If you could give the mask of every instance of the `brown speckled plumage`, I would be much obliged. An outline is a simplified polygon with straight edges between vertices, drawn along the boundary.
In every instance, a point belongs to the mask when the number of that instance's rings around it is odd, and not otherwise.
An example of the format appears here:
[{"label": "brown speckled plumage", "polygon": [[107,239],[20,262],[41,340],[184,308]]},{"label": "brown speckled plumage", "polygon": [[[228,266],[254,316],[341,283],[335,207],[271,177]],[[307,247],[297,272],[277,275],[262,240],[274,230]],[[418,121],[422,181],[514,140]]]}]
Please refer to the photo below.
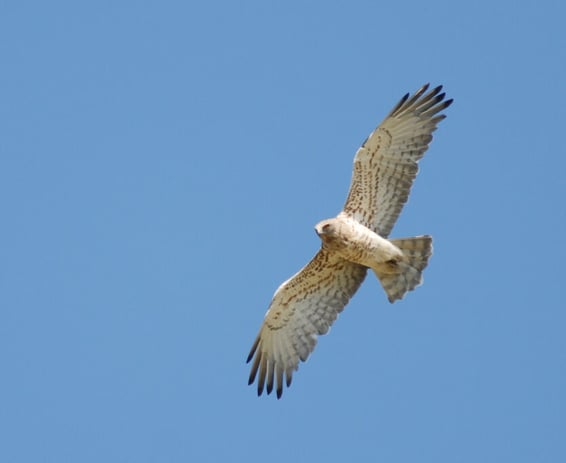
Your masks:
[{"label": "brown speckled plumage", "polygon": [[342,212],[336,218],[323,221],[316,225],[316,230],[322,241],[322,248],[306,266],[277,289],[263,323],[246,361],[253,361],[248,384],[257,380],[257,391],[260,396],[265,389],[269,395],[275,387],[277,398],[281,397],[284,383],[289,386],[300,361],[305,361],[314,349],[319,335],[325,334],[362,283],[369,268],[377,275],[391,303],[399,299],[422,282],[422,273],[432,253],[432,238],[427,235],[402,239],[387,239],[407,199],[418,170],[418,162],[426,151],[438,124],[446,116],[439,113],[451,104],[453,100],[445,100],[440,86],[428,91],[428,83],[412,96],[405,95],[385,119],[370,135],[355,154],[350,190]]}]

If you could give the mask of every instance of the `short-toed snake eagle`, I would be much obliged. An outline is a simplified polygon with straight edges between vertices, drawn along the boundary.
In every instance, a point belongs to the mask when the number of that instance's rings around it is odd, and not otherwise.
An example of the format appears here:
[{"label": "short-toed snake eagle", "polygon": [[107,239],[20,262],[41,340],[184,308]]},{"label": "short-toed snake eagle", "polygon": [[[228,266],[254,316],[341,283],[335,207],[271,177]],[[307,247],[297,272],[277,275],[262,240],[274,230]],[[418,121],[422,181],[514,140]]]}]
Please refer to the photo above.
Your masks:
[{"label": "short-toed snake eagle", "polygon": [[269,395],[276,385],[277,398],[281,398],[284,382],[290,387],[293,372],[298,369],[299,361],[306,361],[316,344],[318,335],[325,334],[364,280],[368,268],[374,272],[384,289],[390,302],[400,299],[422,282],[422,273],[432,253],[432,237],[427,235],[401,239],[387,239],[407,199],[418,170],[418,162],[426,151],[439,122],[446,117],[441,111],[451,104],[439,86],[427,92],[428,83],[411,96],[405,95],[384,120],[370,135],[355,154],[350,190],[344,208],[336,217],[318,223],[315,229],[322,242],[321,249],[307,265],[278,288],[274,295],[259,333],[254,342],[247,361],[253,360],[249,381],[251,385],[257,378],[257,391],[260,396],[265,388]]}]

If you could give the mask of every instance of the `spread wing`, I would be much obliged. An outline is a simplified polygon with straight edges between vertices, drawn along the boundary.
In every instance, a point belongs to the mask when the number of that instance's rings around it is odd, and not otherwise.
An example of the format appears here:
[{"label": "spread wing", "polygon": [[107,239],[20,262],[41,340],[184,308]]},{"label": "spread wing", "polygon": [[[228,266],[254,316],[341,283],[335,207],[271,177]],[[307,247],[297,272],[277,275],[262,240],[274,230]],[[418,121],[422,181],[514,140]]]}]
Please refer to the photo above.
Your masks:
[{"label": "spread wing", "polygon": [[248,383],[253,384],[257,376],[257,385],[258,395],[262,395],[265,385],[268,394],[272,392],[275,380],[278,399],[282,395],[284,375],[287,387],[291,385],[292,373],[298,369],[299,361],[305,361],[314,349],[319,335],[326,334],[332,324],[362,283],[367,269],[360,265],[346,261],[322,248],[309,263],[295,275],[281,285],[275,293],[261,328],[248,357],[247,362],[253,361]]},{"label": "spread wing", "polygon": [[347,200],[342,213],[354,218],[383,237],[388,237],[407,199],[418,170],[418,162],[426,151],[439,122],[447,116],[438,113],[452,104],[452,99],[444,101],[445,93],[441,93],[442,85],[425,93],[430,85],[426,84],[412,96],[405,95],[384,120],[370,135],[358,150],[355,156],[351,185]]}]

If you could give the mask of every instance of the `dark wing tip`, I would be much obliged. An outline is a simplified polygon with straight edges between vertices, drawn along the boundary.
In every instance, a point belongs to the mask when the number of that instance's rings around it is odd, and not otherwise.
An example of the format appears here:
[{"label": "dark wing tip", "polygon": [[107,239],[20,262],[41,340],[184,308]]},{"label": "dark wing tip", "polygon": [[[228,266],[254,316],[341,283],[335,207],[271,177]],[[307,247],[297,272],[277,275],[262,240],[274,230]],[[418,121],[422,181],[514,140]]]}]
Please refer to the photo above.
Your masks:
[{"label": "dark wing tip", "polygon": [[252,385],[255,380],[257,372],[257,366],[258,362],[256,361],[252,367],[248,380],[248,385]]},{"label": "dark wing tip", "polygon": [[[251,385],[255,380],[261,360],[261,356],[258,352],[258,354],[255,358],[251,368],[249,377],[248,381],[248,385]],[[251,359],[251,357],[255,352],[255,346],[253,350],[252,348],[252,353],[251,355],[248,359],[248,363]]]},{"label": "dark wing tip", "polygon": [[254,342],[247,358],[246,363],[248,363],[251,361],[255,354],[260,341],[260,335],[258,335],[255,340]]},{"label": "dark wing tip", "polygon": [[444,85],[438,85],[438,86],[434,88],[431,92],[433,95],[438,93],[442,90],[443,86]]},{"label": "dark wing tip", "polygon": [[[410,96],[410,93],[406,93],[394,107],[390,112],[387,117],[389,117],[397,112],[400,108],[404,106],[408,100]],[[362,146],[365,145],[365,144],[371,135],[371,133],[362,144]]]},{"label": "dark wing tip", "polygon": [[426,93],[430,86],[430,83],[426,83],[411,96],[410,93],[405,94],[401,100],[395,106],[390,112],[386,118],[397,115],[404,111],[410,110],[410,108],[418,107],[422,107],[426,104],[430,107],[444,98],[445,94],[438,95],[443,88],[442,84],[436,87]]},{"label": "dark wing tip", "polygon": [[260,373],[260,377],[258,378],[257,387],[257,395],[260,396],[262,395],[264,389],[265,383],[265,378],[262,378],[261,375],[261,371]]},{"label": "dark wing tip", "polygon": [[425,92],[429,88],[430,84],[431,83],[427,82],[418,90],[417,90],[416,94],[420,94],[419,95]]},{"label": "dark wing tip", "polygon": [[292,380],[292,372],[288,372],[286,375],[286,386],[289,387],[291,386]]}]

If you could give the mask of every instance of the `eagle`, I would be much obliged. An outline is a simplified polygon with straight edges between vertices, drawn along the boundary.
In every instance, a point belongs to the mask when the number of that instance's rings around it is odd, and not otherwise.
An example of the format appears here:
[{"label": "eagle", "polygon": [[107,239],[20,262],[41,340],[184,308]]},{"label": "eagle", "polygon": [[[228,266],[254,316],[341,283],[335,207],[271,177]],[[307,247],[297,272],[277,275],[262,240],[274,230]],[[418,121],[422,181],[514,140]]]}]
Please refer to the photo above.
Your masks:
[{"label": "eagle", "polygon": [[321,248],[309,263],[277,289],[247,359],[247,363],[252,362],[248,385],[257,380],[257,392],[260,396],[264,390],[269,394],[276,388],[277,398],[281,398],[284,382],[288,388],[300,361],[306,361],[316,345],[318,335],[326,334],[337,317],[361,285],[369,268],[377,276],[391,304],[422,283],[422,274],[432,254],[432,237],[428,235],[389,240],[389,235],[407,199],[418,170],[418,162],[427,150],[439,122],[447,116],[440,112],[452,104],[452,99],[446,100],[441,86],[430,89],[427,83],[412,95],[406,94],[364,142],[355,154],[350,188],[343,210],[334,218],[321,221],[314,228],[321,241]]}]

